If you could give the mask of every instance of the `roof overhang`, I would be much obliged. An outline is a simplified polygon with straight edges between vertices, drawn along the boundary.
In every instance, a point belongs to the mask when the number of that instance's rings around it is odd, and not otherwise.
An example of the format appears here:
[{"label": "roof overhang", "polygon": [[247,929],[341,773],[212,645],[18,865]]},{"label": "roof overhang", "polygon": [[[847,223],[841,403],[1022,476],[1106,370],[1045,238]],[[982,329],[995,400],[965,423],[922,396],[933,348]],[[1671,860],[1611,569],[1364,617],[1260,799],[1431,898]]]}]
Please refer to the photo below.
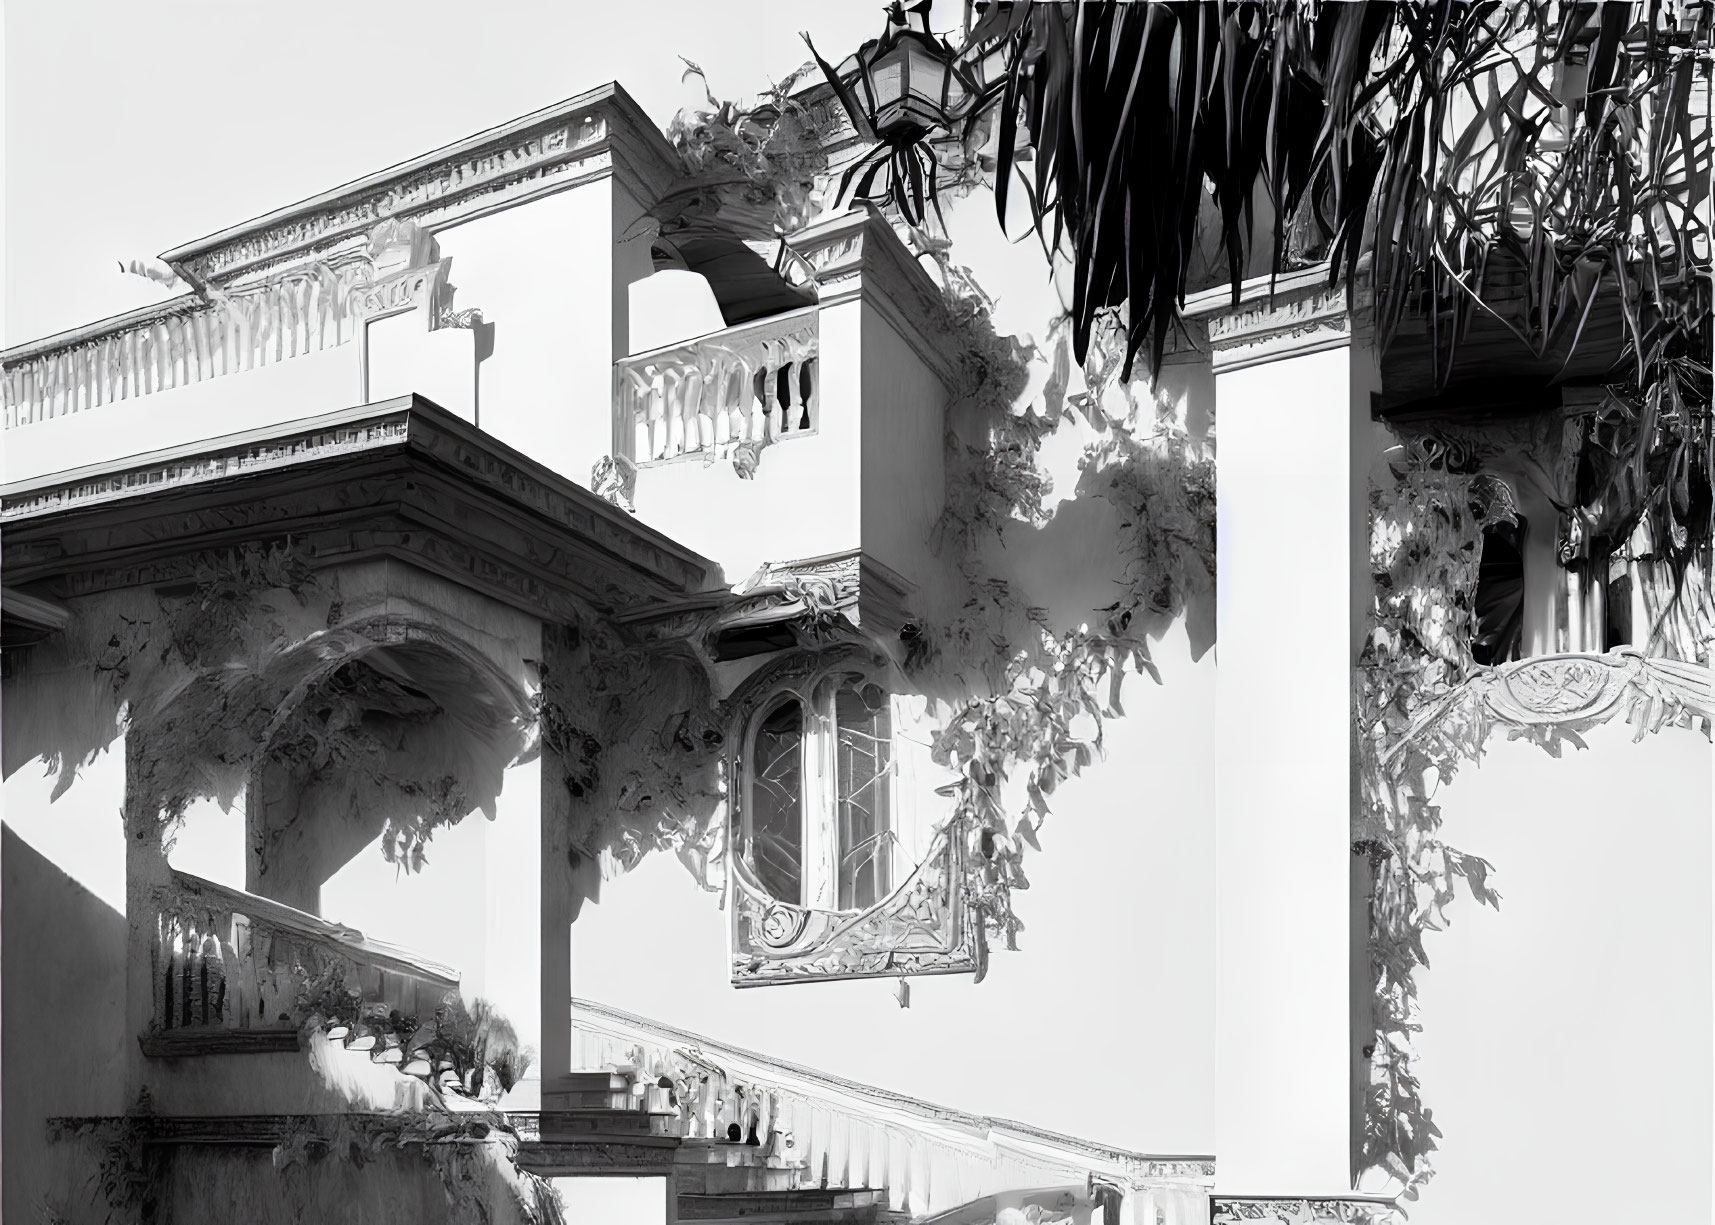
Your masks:
[{"label": "roof overhang", "polygon": [[570,619],[581,607],[616,614],[672,605],[721,586],[718,566],[632,519],[625,512],[420,396],[405,397],[0,487],[0,526],[7,583],[40,601],[184,581],[200,552],[288,538],[305,549],[316,567],[381,558],[395,558],[548,620]]}]

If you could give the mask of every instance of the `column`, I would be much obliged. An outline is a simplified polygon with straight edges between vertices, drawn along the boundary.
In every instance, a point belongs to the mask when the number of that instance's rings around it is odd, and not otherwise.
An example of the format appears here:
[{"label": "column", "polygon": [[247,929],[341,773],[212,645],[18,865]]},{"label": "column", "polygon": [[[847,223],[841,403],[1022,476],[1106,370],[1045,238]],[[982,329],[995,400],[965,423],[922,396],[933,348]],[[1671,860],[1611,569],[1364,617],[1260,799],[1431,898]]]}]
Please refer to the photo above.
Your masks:
[{"label": "column", "polygon": [[1371,420],[1371,398],[1381,384],[1371,345],[1354,336],[1343,291],[1327,293],[1325,271],[1283,279],[1272,300],[1266,279],[1245,285],[1244,305],[1212,315],[1209,325],[1216,394],[1219,493],[1217,741],[1216,1220],[1238,1213],[1243,1201],[1270,1201],[1290,1219],[1331,1218],[1352,1195],[1364,1063],[1355,1053],[1368,1027],[1366,863],[1352,853],[1351,819],[1357,782],[1351,713],[1353,669],[1367,623],[1369,601],[1367,488],[1383,433]]}]

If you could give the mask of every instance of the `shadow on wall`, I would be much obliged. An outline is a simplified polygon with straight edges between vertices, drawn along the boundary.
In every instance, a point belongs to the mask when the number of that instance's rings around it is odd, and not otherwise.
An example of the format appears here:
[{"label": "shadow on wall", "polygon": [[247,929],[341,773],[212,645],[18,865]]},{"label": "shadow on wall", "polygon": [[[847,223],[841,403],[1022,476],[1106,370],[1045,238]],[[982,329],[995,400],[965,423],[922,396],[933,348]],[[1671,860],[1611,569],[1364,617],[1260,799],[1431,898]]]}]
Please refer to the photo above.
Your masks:
[{"label": "shadow on wall", "polygon": [[69,1206],[80,1205],[95,1189],[86,1181],[93,1167],[74,1146],[48,1144],[44,1118],[59,1115],[121,1114],[125,1107],[125,988],[126,925],[124,917],[52,863],[7,826],[0,844],[0,962],[5,977],[0,992],[0,1059],[4,1065],[4,1093],[0,1100],[0,1133],[3,1137],[3,1219],[24,1222],[36,1219],[37,1205],[48,1196]]}]

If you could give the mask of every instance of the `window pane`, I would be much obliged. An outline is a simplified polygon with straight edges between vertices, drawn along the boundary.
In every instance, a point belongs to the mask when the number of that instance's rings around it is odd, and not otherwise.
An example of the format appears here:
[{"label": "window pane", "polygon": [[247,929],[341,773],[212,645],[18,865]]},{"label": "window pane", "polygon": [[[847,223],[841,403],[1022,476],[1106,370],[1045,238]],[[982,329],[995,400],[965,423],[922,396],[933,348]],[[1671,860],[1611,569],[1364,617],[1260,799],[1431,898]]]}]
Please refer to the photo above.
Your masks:
[{"label": "window pane", "polygon": [[836,755],[839,844],[838,907],[843,910],[868,908],[881,900],[891,891],[892,832],[890,806],[891,728],[887,695],[878,685],[859,682],[860,688],[842,687],[835,696],[835,712],[838,739]]},{"label": "window pane", "polygon": [[759,726],[753,747],[750,795],[750,860],[761,882],[778,901],[801,905],[802,855],[802,713],[800,703],[793,698],[775,707]]}]

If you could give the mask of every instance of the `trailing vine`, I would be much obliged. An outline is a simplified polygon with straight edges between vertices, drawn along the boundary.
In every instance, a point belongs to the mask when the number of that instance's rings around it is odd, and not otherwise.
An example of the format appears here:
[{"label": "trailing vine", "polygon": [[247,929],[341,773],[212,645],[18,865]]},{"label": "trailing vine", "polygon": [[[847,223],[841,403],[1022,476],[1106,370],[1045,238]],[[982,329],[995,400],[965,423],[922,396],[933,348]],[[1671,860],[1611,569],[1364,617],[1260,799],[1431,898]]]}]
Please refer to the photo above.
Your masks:
[{"label": "trailing vine", "polygon": [[495,1178],[504,1179],[519,1217],[530,1225],[560,1225],[564,1220],[563,1207],[549,1182],[517,1166],[519,1135],[504,1116],[491,1113],[450,1113],[440,1111],[374,1115],[336,1115],[331,1131],[325,1131],[305,1120],[294,1120],[272,1152],[274,1168],[283,1172],[312,1166],[314,1162],[331,1157],[362,1167],[390,1151],[416,1151],[438,1176],[455,1219],[487,1225],[493,1220],[487,1196]]},{"label": "trailing vine", "polygon": [[[1040,395],[1019,403],[1038,351],[993,333],[989,303],[967,270],[952,263],[946,242],[915,233],[920,254],[934,260],[941,273],[946,324],[962,343],[964,382],[954,413],[976,440],[950,427],[947,438],[947,503],[936,532],[937,544],[964,580],[965,597],[958,614],[930,631],[916,673],[976,671],[987,687],[968,684],[931,740],[932,760],[956,774],[938,793],[952,801],[948,822],[964,839],[968,862],[977,866],[968,893],[990,936],[1014,950],[1023,925],[1012,896],[1029,885],[1024,855],[1041,849],[1038,835],[1056,789],[1101,754],[1104,720],[1124,714],[1119,695],[1128,672],[1160,679],[1149,653],[1148,637],[1185,612],[1188,601],[1214,592],[1214,469],[1206,445],[1192,441],[1151,398],[1146,412],[1123,387],[1129,411],[1114,417],[1100,407],[1115,372],[1101,345],[1083,372],[1086,390],[1071,394],[1071,362],[1063,321],[1050,336],[1058,341]],[[1055,631],[1050,610],[1024,606],[985,553],[988,542],[1001,543],[1013,523],[1039,528],[1051,520],[1052,483],[1038,465],[1039,448],[1062,424],[1082,419],[1098,433],[1081,458],[1077,497],[1104,497],[1118,511],[1125,568],[1119,579],[1121,597],[1075,629]]]},{"label": "trailing vine", "polygon": [[819,185],[828,167],[826,147],[833,134],[833,118],[822,118],[792,97],[792,89],[810,68],[802,67],[763,91],[754,106],[744,107],[714,97],[701,67],[686,58],[685,80],[695,75],[703,84],[707,107],[680,110],[666,128],[685,177],[684,185],[663,197],[650,211],[664,237],[707,230],[757,240],[793,233],[814,220],[826,203]]},{"label": "trailing vine", "polygon": [[305,1032],[322,1032],[348,1049],[395,1051],[402,1070],[421,1060],[426,1065],[421,1076],[437,1092],[451,1092],[469,1100],[494,1102],[524,1077],[535,1056],[531,1049],[520,1045],[513,1025],[482,998],[467,1005],[460,994],[450,993],[431,1017],[421,1018],[364,998],[361,992],[347,983],[344,963],[334,961],[315,976],[298,969],[302,984],[295,1004]]},{"label": "trailing vine", "polygon": [[[146,1142],[152,1109],[149,1091],[144,1086],[130,1112],[115,1118],[50,1119],[48,1125],[49,1142],[85,1141],[96,1146],[96,1165],[89,1178],[90,1186],[105,1207],[105,1225],[151,1225],[162,1218],[165,1166],[163,1150]],[[43,1203],[40,1214],[49,1224],[66,1218],[53,1204]]]},{"label": "trailing vine", "polygon": [[1480,479],[1458,469],[1443,450],[1419,442],[1409,447],[1394,468],[1394,486],[1371,494],[1371,564],[1375,588],[1371,626],[1356,673],[1355,715],[1360,749],[1360,801],[1354,820],[1354,851],[1369,856],[1373,873],[1369,947],[1375,1039],[1365,1047],[1370,1066],[1360,1162],[1396,1178],[1410,1199],[1431,1174],[1427,1159],[1439,1134],[1414,1072],[1414,1034],[1418,1032],[1415,972],[1428,964],[1423,935],[1442,926],[1460,880],[1479,902],[1499,907],[1499,894],[1487,883],[1491,865],[1445,844],[1433,788],[1450,781],[1463,756],[1481,754],[1480,742],[1457,754],[1417,755],[1402,768],[1382,764],[1421,706],[1461,682],[1475,666],[1469,647],[1483,529],[1512,515],[1506,504],[1481,496]]}]

